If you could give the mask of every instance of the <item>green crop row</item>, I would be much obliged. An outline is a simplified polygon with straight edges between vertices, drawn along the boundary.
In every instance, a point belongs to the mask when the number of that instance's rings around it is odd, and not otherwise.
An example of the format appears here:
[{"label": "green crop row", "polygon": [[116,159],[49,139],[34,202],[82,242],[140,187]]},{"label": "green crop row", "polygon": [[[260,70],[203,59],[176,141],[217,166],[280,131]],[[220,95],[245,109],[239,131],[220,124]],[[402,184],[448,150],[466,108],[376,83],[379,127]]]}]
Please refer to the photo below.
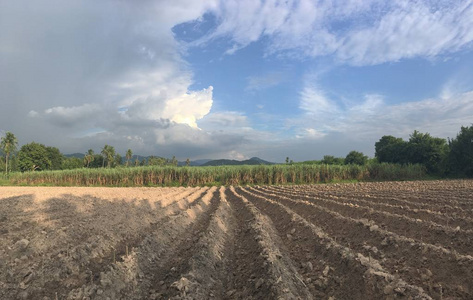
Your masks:
[{"label": "green crop row", "polygon": [[211,185],[282,184],[308,184],[344,181],[354,181],[411,180],[421,179],[426,177],[425,167],[418,165],[370,164],[365,166],[353,165],[280,165],[236,166],[196,167],[175,167],[171,166],[161,167],[154,166],[129,168],[101,169],[79,169],[56,171],[13,173],[9,175],[8,181],[15,185],[47,185],[70,186],[188,186]]}]

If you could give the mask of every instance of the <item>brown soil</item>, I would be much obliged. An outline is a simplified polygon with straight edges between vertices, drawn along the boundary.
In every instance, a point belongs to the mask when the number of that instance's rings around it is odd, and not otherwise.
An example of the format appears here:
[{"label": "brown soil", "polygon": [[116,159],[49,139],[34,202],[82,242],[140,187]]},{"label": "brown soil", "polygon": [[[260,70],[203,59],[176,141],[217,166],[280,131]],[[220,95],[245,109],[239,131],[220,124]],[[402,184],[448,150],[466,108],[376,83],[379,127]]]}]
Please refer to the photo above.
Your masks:
[{"label": "brown soil", "polygon": [[321,299],[473,299],[473,181],[457,180],[453,181],[367,183],[303,186],[274,186],[202,188],[82,188],[31,187],[0,187],[0,299]]}]

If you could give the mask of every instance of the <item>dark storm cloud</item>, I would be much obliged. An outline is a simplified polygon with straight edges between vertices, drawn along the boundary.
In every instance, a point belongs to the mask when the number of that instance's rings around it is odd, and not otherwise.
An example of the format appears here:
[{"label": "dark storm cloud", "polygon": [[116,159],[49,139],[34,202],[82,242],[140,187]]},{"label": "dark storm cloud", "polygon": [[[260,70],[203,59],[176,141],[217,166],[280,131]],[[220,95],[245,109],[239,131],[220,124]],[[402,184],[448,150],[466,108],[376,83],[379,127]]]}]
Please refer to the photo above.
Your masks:
[{"label": "dark storm cloud", "polygon": [[[179,53],[181,49],[174,39],[171,29],[175,24],[198,18],[208,6],[195,1],[56,1],[0,1],[0,99],[2,108],[0,112],[0,130],[14,131],[22,145],[33,140],[58,147],[65,152],[84,151],[89,148],[97,149],[106,143],[113,144],[121,151],[129,147],[135,147],[144,154],[154,153],[157,149],[165,149],[169,154],[178,151],[191,155],[192,149],[220,148],[218,143],[212,141],[208,134],[184,124],[178,124],[174,121],[191,123],[207,114],[212,104],[212,89],[189,92],[188,87],[192,82],[192,75]],[[191,151],[180,151],[187,142]],[[182,108],[181,101],[189,104]],[[198,136],[189,140],[188,136]]]}]

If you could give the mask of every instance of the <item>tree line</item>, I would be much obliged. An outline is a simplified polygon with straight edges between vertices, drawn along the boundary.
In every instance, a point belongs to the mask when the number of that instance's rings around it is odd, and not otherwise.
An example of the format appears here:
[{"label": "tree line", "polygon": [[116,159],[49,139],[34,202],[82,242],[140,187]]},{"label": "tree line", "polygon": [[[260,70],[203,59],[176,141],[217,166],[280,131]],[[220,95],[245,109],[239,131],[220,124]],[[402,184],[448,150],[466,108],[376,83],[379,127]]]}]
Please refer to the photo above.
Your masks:
[{"label": "tree line", "polygon": [[[350,164],[363,165],[371,163],[391,163],[403,165],[412,164],[419,164],[424,166],[430,175],[441,176],[466,177],[473,177],[473,126],[468,127],[461,127],[460,131],[454,139],[445,139],[431,136],[429,133],[422,133],[415,130],[406,141],[401,138],[388,135],[381,137],[379,141],[375,143],[375,157],[371,159],[366,156],[361,152],[355,151],[351,151],[345,158],[329,155],[325,155],[322,160],[308,161],[300,163],[301,164],[349,165]],[[286,158],[287,164],[290,158]]]},{"label": "tree line", "polygon": [[375,145],[375,157],[380,162],[404,164],[421,164],[425,166],[428,173],[441,176],[452,176],[473,177],[473,125],[469,127],[461,127],[460,131],[455,138],[446,140],[441,138],[433,137],[428,133],[422,133],[415,131],[410,136],[408,141],[392,136],[383,136]]},{"label": "tree line", "polygon": [[[0,168],[6,172],[19,171],[23,172],[28,171],[59,170],[64,170],[82,168],[110,168],[140,166],[177,166],[178,162],[174,155],[172,159],[155,156],[140,159],[136,156],[134,160],[132,150],[128,149],[124,157],[115,151],[114,147],[107,144],[102,148],[100,153],[95,153],[91,148],[86,152],[82,159],[77,157],[67,157],[61,153],[58,148],[44,145],[39,143],[33,142],[23,145],[18,151],[18,142],[16,136],[10,132],[6,132],[5,136],[1,138],[0,149],[3,154],[0,163]],[[187,163],[191,162],[187,159]]]},{"label": "tree line", "polygon": [[[439,176],[450,176],[473,177],[473,125],[469,127],[463,127],[454,139],[445,139],[432,136],[428,133],[413,132],[407,141],[400,138],[389,135],[382,136],[379,141],[375,143],[375,157],[370,159],[361,152],[351,151],[345,158],[325,155],[322,160],[304,162],[295,164],[362,165],[373,163],[391,163],[403,165],[412,164],[423,165],[429,174]],[[177,166],[178,162],[176,158],[169,159],[157,156],[151,156],[140,160],[136,157],[133,161],[133,153],[131,149],[126,150],[125,158],[116,152],[113,146],[105,145],[99,154],[89,149],[82,159],[75,157],[66,157],[56,148],[34,142],[24,145],[17,151],[18,144],[16,136],[10,132],[6,132],[5,136],[1,138],[0,147],[3,158],[0,162],[0,166],[5,172],[16,171],[60,170],[82,168],[108,168],[142,166],[148,165],[153,166]],[[287,157],[286,164],[295,163]],[[186,165],[191,163],[187,158]]]}]

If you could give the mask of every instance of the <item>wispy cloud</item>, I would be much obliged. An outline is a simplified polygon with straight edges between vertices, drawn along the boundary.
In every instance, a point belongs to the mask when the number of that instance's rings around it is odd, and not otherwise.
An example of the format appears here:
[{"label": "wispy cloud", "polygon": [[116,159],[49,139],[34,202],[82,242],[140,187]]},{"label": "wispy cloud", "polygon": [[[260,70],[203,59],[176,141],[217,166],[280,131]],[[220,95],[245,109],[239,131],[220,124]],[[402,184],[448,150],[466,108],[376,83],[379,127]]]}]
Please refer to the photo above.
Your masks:
[{"label": "wispy cloud", "polygon": [[386,104],[382,95],[368,94],[360,101],[353,101],[349,104],[340,104],[333,100],[324,97],[322,90],[315,90],[311,87],[306,87],[301,94],[300,104],[303,114],[300,118],[288,120],[298,133],[298,137],[317,138],[335,134],[342,134],[347,137],[361,139],[367,141],[374,141],[385,135],[389,134],[406,138],[415,129],[445,138],[450,137],[462,126],[468,126],[471,122],[471,117],[473,113],[473,91],[452,95],[447,98],[439,96],[435,98],[396,104]]},{"label": "wispy cloud", "polygon": [[256,91],[266,89],[275,86],[279,84],[284,80],[284,76],[283,73],[279,72],[272,72],[264,75],[258,76],[254,76],[248,77],[248,83],[246,89],[248,91]]},{"label": "wispy cloud", "polygon": [[230,50],[231,54],[246,46],[263,38],[269,38],[268,53],[283,53],[296,54],[308,57],[332,56],[339,61],[354,65],[369,65],[395,61],[407,58],[418,57],[432,58],[442,54],[454,52],[472,46],[473,36],[473,4],[470,0],[448,1],[409,1],[405,0],[391,1],[364,0],[332,1],[292,0],[285,1],[268,0],[227,0],[214,7],[212,11],[218,18],[218,26],[196,43],[205,43],[213,39],[224,37],[230,38],[234,44]]}]

